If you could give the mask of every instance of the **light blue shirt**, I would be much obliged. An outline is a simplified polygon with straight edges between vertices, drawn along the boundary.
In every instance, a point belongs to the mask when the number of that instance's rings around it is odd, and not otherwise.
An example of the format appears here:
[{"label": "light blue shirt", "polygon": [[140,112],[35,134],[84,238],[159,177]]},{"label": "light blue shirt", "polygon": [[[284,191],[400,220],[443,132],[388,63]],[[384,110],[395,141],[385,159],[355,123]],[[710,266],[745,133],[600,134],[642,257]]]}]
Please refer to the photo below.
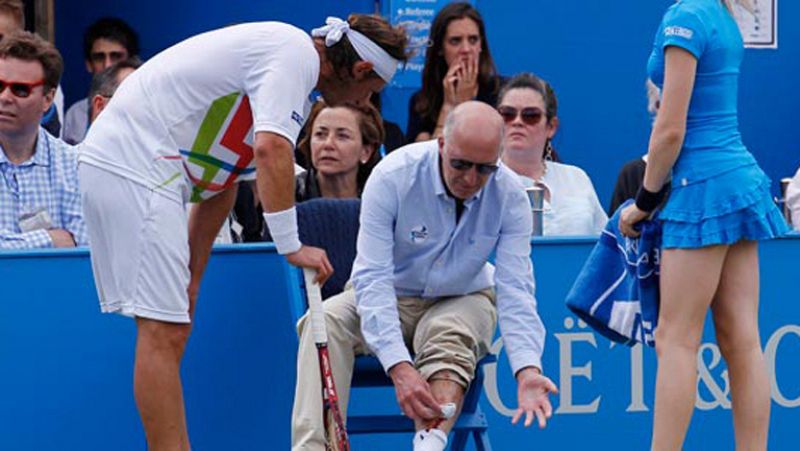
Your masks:
[{"label": "light blue shirt", "polygon": [[[461,219],[456,223],[456,202],[447,193],[440,174],[438,148],[436,140],[409,145],[390,154],[373,171],[363,191],[357,250],[352,276],[362,333],[368,347],[379,359],[387,372],[396,363],[412,360],[402,338],[397,305],[397,296],[420,297],[435,302],[442,297],[463,295],[495,287],[500,328],[513,373],[527,366],[541,367],[541,356],[544,346],[545,330],[536,310],[533,270],[530,258],[531,212],[523,187],[510,169],[502,166],[473,198],[465,201]],[[496,253],[496,268],[487,262],[492,252]]]},{"label": "light blue shirt", "polygon": [[7,158],[4,151],[0,150],[0,249],[43,248],[52,247],[52,240],[47,230],[41,229],[22,233],[19,222],[23,215],[40,211],[46,211],[50,218],[52,228],[68,230],[78,246],[87,244],[86,226],[83,220],[77,174],[77,157],[75,149],[61,140],[52,136],[40,127],[35,152],[30,159],[18,165],[11,163]]}]

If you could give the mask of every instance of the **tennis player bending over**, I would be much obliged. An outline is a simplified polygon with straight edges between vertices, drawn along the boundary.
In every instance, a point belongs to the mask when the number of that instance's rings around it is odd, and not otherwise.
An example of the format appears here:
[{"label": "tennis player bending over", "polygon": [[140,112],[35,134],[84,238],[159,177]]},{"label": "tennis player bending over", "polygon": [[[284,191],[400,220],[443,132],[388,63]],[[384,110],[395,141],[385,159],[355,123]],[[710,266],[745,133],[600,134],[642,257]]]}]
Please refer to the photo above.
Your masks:
[{"label": "tennis player bending over", "polygon": [[[304,246],[298,239],[294,206],[293,148],[311,105],[310,93],[317,88],[330,105],[367,98],[391,80],[399,61],[405,60],[406,34],[376,16],[352,15],[347,22],[330,17],[326,26],[312,32],[313,38],[293,26],[275,22],[248,23],[197,35],[162,52],[126,79],[91,129],[81,148],[79,174],[94,273],[102,310],[135,317],[138,328],[133,389],[151,451],[189,451],[179,369],[202,276],[214,238],[234,202],[238,181],[255,179],[277,249],[294,265],[315,269],[323,282],[333,270],[323,250]],[[188,218],[186,202],[199,203]]]},{"label": "tennis player bending over", "polygon": [[[443,450],[457,415],[433,428],[445,404],[452,402],[460,408],[466,388],[474,376],[477,361],[488,352],[498,316],[509,360],[518,383],[518,408],[513,420],[515,424],[524,414],[526,427],[537,417],[541,428],[552,413],[548,395],[557,391],[553,383],[540,373],[545,331],[536,309],[533,272],[530,257],[531,212],[524,190],[513,172],[499,165],[504,122],[497,112],[487,104],[471,101],[459,105],[447,118],[443,138],[409,145],[392,153],[374,168],[363,193],[357,251],[350,288],[324,302],[330,359],[343,413],[346,409],[355,355],[370,353],[376,355],[394,383],[400,408],[416,423],[414,450]],[[293,450],[325,450],[317,352],[306,316],[299,322],[300,344],[292,432]],[[496,268],[486,261],[496,251]]]}]

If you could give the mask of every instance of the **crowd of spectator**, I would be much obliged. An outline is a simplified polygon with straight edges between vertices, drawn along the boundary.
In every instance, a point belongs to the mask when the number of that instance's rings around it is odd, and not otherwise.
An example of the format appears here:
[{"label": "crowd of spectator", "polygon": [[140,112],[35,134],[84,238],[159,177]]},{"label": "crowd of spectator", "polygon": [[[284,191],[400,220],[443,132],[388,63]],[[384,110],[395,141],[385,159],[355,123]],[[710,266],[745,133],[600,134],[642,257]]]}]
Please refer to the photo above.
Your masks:
[{"label": "crowd of spectator", "polygon": [[[606,212],[602,209],[593,183],[585,171],[569,162],[569,153],[558,153],[552,144],[559,127],[558,104],[553,84],[529,72],[506,78],[498,73],[490,52],[486,27],[479,11],[469,3],[453,2],[442,8],[433,20],[419,90],[410,97],[406,130],[380,116],[380,96],[375,94],[361,103],[330,109],[320,98],[306,123],[296,150],[296,202],[319,197],[359,197],[369,174],[383,156],[409,143],[440,138],[448,112],[467,100],[477,100],[496,107],[506,123],[502,163],[516,172],[523,187],[538,186],[544,188],[544,236],[599,234],[607,219],[625,200],[634,197],[642,182],[647,158],[638,158],[623,165]],[[0,248],[62,247],[86,244],[77,185],[75,150],[69,145],[80,143],[92,123],[112,97],[118,85],[141,65],[138,34],[124,20],[113,17],[100,18],[86,29],[83,39],[84,65],[93,78],[86,97],[75,102],[61,115],[62,94],[59,83],[63,66],[58,50],[38,37],[22,31],[25,26],[24,9],[21,0],[0,0],[0,36],[6,44],[0,64],[4,73],[1,79],[13,81],[0,95],[0,146],[0,170],[5,182],[0,188]],[[245,242],[269,240],[254,182],[242,182],[239,188],[235,207],[224,230],[222,242]],[[800,170],[789,184],[784,197],[786,217],[800,230]],[[654,119],[657,112],[660,93],[648,79],[648,110]],[[17,74],[20,66],[31,71],[27,78]],[[2,120],[4,111],[14,119]]]}]

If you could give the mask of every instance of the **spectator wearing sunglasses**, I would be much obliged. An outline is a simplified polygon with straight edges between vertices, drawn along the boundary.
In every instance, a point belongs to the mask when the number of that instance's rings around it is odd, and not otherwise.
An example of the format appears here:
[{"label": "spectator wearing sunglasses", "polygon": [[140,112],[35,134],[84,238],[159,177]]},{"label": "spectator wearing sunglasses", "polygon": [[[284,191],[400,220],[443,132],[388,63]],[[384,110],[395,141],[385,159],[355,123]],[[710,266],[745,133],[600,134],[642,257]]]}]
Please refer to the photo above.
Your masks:
[{"label": "spectator wearing sunglasses", "polygon": [[[94,75],[123,60],[139,55],[139,42],[137,33],[125,22],[119,18],[105,17],[98,20],[87,29],[84,35],[83,49],[86,69],[89,73]],[[67,111],[64,122],[63,139],[70,144],[76,144],[82,141],[89,127],[91,111],[89,97],[76,101]]]},{"label": "spectator wearing sunglasses", "polygon": [[558,155],[552,145],[552,140],[560,124],[557,115],[557,99],[551,85],[531,73],[521,73],[510,80],[500,89],[498,110],[506,125],[502,162],[517,173],[525,186],[541,185],[544,189],[544,235],[598,235],[605,226],[607,219],[590,179],[584,171],[576,166],[560,163]]},{"label": "spectator wearing sunglasses", "polygon": [[[24,3],[20,0],[0,0],[0,41],[5,35],[9,35],[16,31],[23,31],[25,27]],[[61,136],[63,117],[63,94],[59,85],[56,90],[54,101],[49,109],[42,117],[41,124],[50,134],[57,137]]]},{"label": "spectator wearing sunglasses", "polygon": [[408,142],[416,142],[437,138],[441,135],[446,117],[453,108],[464,101],[476,99],[492,105],[496,104],[497,92],[502,80],[498,75],[491,55],[485,31],[484,21],[476,8],[468,2],[455,2],[447,5],[437,14],[431,26],[429,45],[426,51],[424,68],[422,74],[422,88],[410,98],[408,124],[406,132]]},{"label": "spectator wearing sunglasses", "polygon": [[73,148],[47,132],[40,124],[43,115],[52,105],[63,66],[61,57],[52,44],[29,32],[17,31],[3,37],[0,43],[0,164],[0,248],[17,248],[71,247],[86,244],[86,228],[82,217],[77,175],[77,156]]},{"label": "spectator wearing sunglasses", "polygon": [[[545,330],[537,311],[530,255],[531,211],[517,176],[506,167],[498,165],[502,140],[502,120],[489,104],[470,100],[452,110],[440,139],[411,144],[391,153],[376,166],[364,189],[351,287],[324,302],[328,330],[330,359],[342,404],[346,405],[355,354],[374,353],[395,385],[397,398],[402,411],[415,422],[414,450],[444,450],[456,417],[431,425],[441,414],[441,405],[451,402],[460,406],[465,391],[474,376],[476,364],[490,349],[498,318],[512,370],[518,384],[518,406],[512,423],[524,418],[528,427],[536,417],[541,428],[553,412],[548,395],[556,391],[554,384],[540,372]],[[300,340],[293,420],[293,450],[324,449],[320,384],[312,330],[305,316],[299,323]],[[496,254],[496,266],[488,263],[489,255]]]}]

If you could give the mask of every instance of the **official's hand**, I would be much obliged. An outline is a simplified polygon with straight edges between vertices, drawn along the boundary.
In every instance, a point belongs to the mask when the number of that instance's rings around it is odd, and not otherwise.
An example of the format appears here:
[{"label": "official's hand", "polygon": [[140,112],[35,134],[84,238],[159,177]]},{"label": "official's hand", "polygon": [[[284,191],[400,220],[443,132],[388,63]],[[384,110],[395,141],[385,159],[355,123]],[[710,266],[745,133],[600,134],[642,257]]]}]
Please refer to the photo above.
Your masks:
[{"label": "official's hand", "polygon": [[334,272],[333,268],[324,250],[316,247],[302,245],[300,249],[293,253],[285,255],[289,263],[295,266],[312,269],[316,270],[315,282],[322,286]]},{"label": "official's hand", "polygon": [[75,247],[76,245],[73,236],[69,231],[62,229],[51,229],[47,231],[53,243],[53,247],[60,248]]},{"label": "official's hand", "polygon": [[438,418],[441,414],[441,407],[434,398],[428,383],[414,367],[409,362],[402,362],[397,364],[390,369],[389,373],[394,385],[398,402],[404,414],[410,418],[417,421],[430,421]]},{"label": "official's hand", "polygon": [[552,408],[549,398],[550,393],[556,394],[558,391],[554,383],[548,378],[543,375],[539,374],[538,370],[532,367],[521,369],[517,374],[518,396],[518,407],[512,419],[512,424],[517,424],[524,412],[525,416],[524,427],[532,425],[534,414],[538,420],[539,427],[544,428],[548,419],[552,416]]},{"label": "official's hand", "polygon": [[620,232],[625,236],[632,238],[636,238],[641,234],[634,229],[634,225],[648,217],[649,213],[640,210],[635,204],[631,204],[623,209],[620,215],[619,224]]}]

